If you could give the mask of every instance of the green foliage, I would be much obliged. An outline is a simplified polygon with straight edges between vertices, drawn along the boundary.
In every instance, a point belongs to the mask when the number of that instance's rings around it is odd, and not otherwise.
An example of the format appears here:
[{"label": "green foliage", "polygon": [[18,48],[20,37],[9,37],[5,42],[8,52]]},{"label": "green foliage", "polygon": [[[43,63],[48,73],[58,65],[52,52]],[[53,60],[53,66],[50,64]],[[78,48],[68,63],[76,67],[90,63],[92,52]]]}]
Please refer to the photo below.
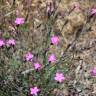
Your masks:
[{"label": "green foliage", "polygon": [[21,64],[21,62],[14,57],[12,57],[12,59],[10,61],[10,68],[12,68],[14,70],[18,70]]},{"label": "green foliage", "polygon": [[3,36],[1,36],[5,39],[9,39],[10,38],[10,34],[7,32],[3,33]]},{"label": "green foliage", "polygon": [[27,23],[21,26],[19,26],[19,30],[23,32],[28,32],[29,30],[29,24]]}]

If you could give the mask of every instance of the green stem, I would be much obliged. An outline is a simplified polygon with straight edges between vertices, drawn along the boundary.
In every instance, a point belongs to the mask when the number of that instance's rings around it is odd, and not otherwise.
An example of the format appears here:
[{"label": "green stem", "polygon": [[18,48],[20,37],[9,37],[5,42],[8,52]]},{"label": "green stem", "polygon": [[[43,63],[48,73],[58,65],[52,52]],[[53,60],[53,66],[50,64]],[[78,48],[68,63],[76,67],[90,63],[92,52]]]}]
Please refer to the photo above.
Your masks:
[{"label": "green stem", "polygon": [[48,63],[47,60],[47,53],[46,49],[48,49],[50,44],[50,40],[52,28],[49,20],[47,27],[47,37],[45,45],[45,53],[44,51],[43,56],[44,60],[43,58],[43,64],[47,64]]}]

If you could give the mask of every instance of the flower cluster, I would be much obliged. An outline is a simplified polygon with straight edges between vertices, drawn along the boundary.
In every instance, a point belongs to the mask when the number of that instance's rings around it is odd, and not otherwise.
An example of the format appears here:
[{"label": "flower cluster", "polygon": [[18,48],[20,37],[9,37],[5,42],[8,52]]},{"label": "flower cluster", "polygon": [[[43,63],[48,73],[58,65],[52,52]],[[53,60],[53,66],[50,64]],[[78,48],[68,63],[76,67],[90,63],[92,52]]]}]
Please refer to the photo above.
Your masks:
[{"label": "flower cluster", "polygon": [[[43,67],[42,64],[37,61],[34,62],[34,56],[31,52],[27,52],[24,56],[25,60],[28,62],[32,62],[33,64],[34,70],[37,71],[41,71]],[[63,83],[66,79],[66,78],[62,72],[56,72],[54,77],[53,77],[56,82],[59,83]],[[0,42],[0,47],[3,47],[5,45],[10,46],[14,46],[16,43],[14,39],[11,39],[7,40],[6,44],[4,41],[4,40],[1,39]],[[52,44],[54,46],[58,46],[60,42],[60,40],[59,36],[53,35],[55,36],[50,37],[50,44]],[[57,59],[56,55],[54,53],[50,53],[52,54],[48,55],[47,60],[49,63],[48,62],[49,66],[51,63],[56,63]],[[54,11],[54,7],[52,3],[53,2],[49,2],[47,5],[46,10],[47,13],[49,17],[50,17],[53,11]],[[42,89],[40,89],[36,86],[32,87],[30,89],[30,94],[33,96],[37,96],[38,94],[41,90]],[[21,25],[25,23],[25,19],[24,18],[20,18],[18,17],[16,18],[14,23],[17,25]],[[80,4],[78,2],[74,2],[73,5],[73,9],[78,12],[79,11],[81,10]],[[92,8],[90,12],[90,14],[96,16],[96,8]],[[96,68],[93,68],[90,73],[91,73],[92,76],[96,76]]]},{"label": "flower cluster", "polygon": [[[24,55],[26,56],[24,56],[26,61],[30,61],[33,62],[33,66],[36,71],[38,71],[42,70],[43,67],[42,66],[39,62],[34,62],[34,55],[30,52],[29,52]],[[53,77],[55,81],[56,81],[60,83],[62,83],[65,79],[65,77],[62,72],[56,72],[55,76]],[[59,44],[60,40],[58,36],[52,36],[50,39],[51,44],[54,44],[52,45],[57,46]],[[30,94],[33,96],[37,96],[38,92],[42,91],[36,86],[35,87],[31,87],[30,90]],[[47,59],[48,59],[49,65],[51,63],[55,63],[57,60],[56,55],[52,53],[52,54],[49,55]]]},{"label": "flower cluster", "polygon": [[[28,62],[32,62],[33,64],[34,69],[37,71],[38,71],[42,70],[43,66],[42,68],[42,64],[37,61],[35,63],[33,59],[34,59],[34,55],[30,52],[27,52],[24,56],[25,60]],[[66,78],[62,72],[56,72],[54,77],[53,77],[55,81],[61,83],[65,81],[66,79]],[[6,42],[5,44],[4,40],[0,39],[0,47],[3,47],[5,45],[9,46],[13,46],[17,43],[16,42],[14,39],[10,39],[6,41]],[[50,37],[50,44],[52,44],[54,46],[58,46],[60,42],[60,40],[59,36],[53,35],[55,36]],[[42,90],[40,89],[36,86],[35,87],[31,87],[30,90],[30,94],[33,96],[37,96],[37,94]],[[52,63],[56,63],[57,59],[56,55],[52,53],[48,56],[47,60],[48,59],[49,64]],[[25,23],[25,19],[24,18],[20,18],[18,17],[16,18],[14,23],[17,25],[21,25]],[[74,9],[78,11],[78,10],[82,9],[80,7],[80,4],[76,2],[74,2],[73,7],[74,5]],[[53,6],[52,9],[49,4],[47,7],[47,10],[46,10],[48,14],[52,14],[50,13],[54,10]],[[96,68],[93,68],[91,71],[91,75],[94,76],[96,76]],[[96,9],[95,8],[91,9],[90,15],[91,14],[92,15],[96,15]]]},{"label": "flower cluster", "polygon": [[[30,74],[36,74],[34,75],[32,80],[33,80],[32,84],[33,84],[29,91],[30,91],[30,95],[35,96],[36,96],[41,92],[46,91],[44,90],[46,89],[42,90],[41,86],[46,87],[46,85],[47,83],[51,84],[50,83],[48,79],[53,78],[50,81],[54,82],[56,83],[52,85],[52,89],[49,90],[53,90],[53,86],[56,84],[60,85],[60,84],[64,83],[66,79],[66,75],[62,72],[57,70],[57,66],[56,65],[61,59],[62,58],[58,59],[58,55],[57,57],[56,54],[51,52],[50,54],[49,52],[43,55],[46,56],[47,60],[45,60],[44,65],[38,60],[33,53],[28,51],[22,56],[25,61],[29,63],[32,63],[32,67],[34,71]],[[68,22],[71,27],[71,22],[62,16],[63,10],[60,9],[61,12],[56,11],[55,8],[56,6],[57,8],[57,1],[60,1],[58,0],[54,0],[52,1],[56,1],[56,5],[55,2],[50,2],[53,0],[44,0],[47,2],[46,7],[45,13],[47,13],[48,17],[52,17],[51,16],[53,17],[51,18],[46,19],[46,21],[50,19],[46,25],[46,27],[44,22],[44,26],[45,30],[46,30],[48,24],[48,29],[51,26],[53,32],[54,28],[55,27],[50,25],[52,24],[54,24],[55,26],[55,23],[51,23],[54,21],[52,20],[58,21],[57,20],[59,17],[60,21],[62,19],[66,20],[64,23],[64,25],[68,25],[67,24],[66,21],[69,21]],[[2,50],[4,48],[8,49],[12,48],[16,45],[16,40],[11,37],[10,39],[8,33],[8,38],[4,39],[1,39],[2,37],[0,32],[0,49]],[[13,21],[15,26],[11,27],[10,25],[10,29],[14,29],[18,29],[18,32],[16,33],[20,33],[19,28],[24,28],[24,30],[25,30],[27,26],[22,26],[25,22],[27,18],[26,19],[22,17],[16,17],[14,21]],[[56,47],[57,48],[60,44],[60,37],[56,35],[49,36],[48,34],[48,48],[44,48],[46,49],[50,49],[49,43],[52,47]],[[80,17],[81,16],[83,15],[81,14],[83,10],[82,6],[79,5],[81,4],[77,2],[73,2],[73,7],[71,9],[73,10],[67,9],[69,10],[65,11],[64,16],[71,15],[69,14],[73,11],[75,11],[79,14],[80,11],[81,13]],[[96,8],[91,8],[90,11],[88,10],[90,14],[90,16],[89,17],[95,16],[96,16]],[[95,67],[91,69],[90,74],[92,77],[96,77],[96,67]],[[13,63],[15,64],[15,62],[6,59],[6,61],[9,61],[8,66],[4,67],[4,70],[7,67],[9,68],[9,64],[10,66],[12,62]],[[38,16],[36,17],[43,17],[40,15],[40,16],[36,13],[38,13],[37,7],[35,7],[37,8],[33,7],[37,10],[35,14],[35,9],[34,11],[35,15],[31,16],[33,17],[37,14]],[[30,78],[29,74],[28,73],[28,78],[27,82],[29,83],[31,81]],[[26,85],[25,88],[28,88],[26,82],[23,82],[25,83],[21,85]],[[31,26],[29,26],[29,29],[31,30],[35,29]],[[44,84],[42,84],[42,81],[40,82],[42,79],[46,79],[46,80],[44,80]],[[28,13],[28,20],[31,18]],[[85,9],[84,11],[84,17],[88,17],[88,16],[85,16]],[[7,20],[8,24],[10,23],[9,20],[11,19],[9,19]],[[55,11],[60,14],[56,14],[56,16],[55,15]],[[28,21],[28,24],[25,25],[29,25],[31,23]],[[57,19],[56,20],[54,18],[54,16],[57,17]],[[39,18],[34,18],[33,22],[35,19],[39,20],[37,19]],[[17,28],[16,26],[21,26]],[[12,69],[12,71],[14,67],[13,65]],[[43,68],[47,68],[45,69],[43,71]],[[50,44],[49,41],[49,37],[50,39]],[[42,4],[44,7],[45,5],[44,3],[44,5]],[[45,17],[46,16],[43,14],[44,16],[42,16]],[[55,29],[55,30],[59,30],[57,29],[59,28]],[[41,55],[43,52],[39,54]],[[52,76],[50,76],[51,74],[52,72]],[[36,82],[37,84],[36,86],[35,84]],[[43,96],[43,94],[39,94],[41,95]],[[32,25],[34,25],[34,22],[33,23]],[[74,25],[73,28],[75,29]],[[17,55],[16,53],[14,56]],[[46,67],[44,66],[49,65]],[[48,89],[50,86],[47,87]],[[49,95],[44,94],[47,96]],[[32,7],[34,5],[33,3]],[[35,5],[37,6],[39,4]],[[62,7],[61,4],[60,7]],[[26,8],[29,9],[30,9],[31,8]],[[31,10],[27,11],[29,12]],[[37,21],[36,25],[38,23]],[[51,31],[49,29],[47,30]],[[17,31],[17,30],[16,30],[13,32]],[[5,33],[4,37],[6,35]],[[17,61],[16,65],[18,63]],[[7,73],[11,71],[9,70],[9,71]],[[21,73],[21,72],[22,71],[18,72]],[[14,80],[14,78],[11,79]],[[21,81],[21,80],[22,79],[18,80]],[[24,88],[20,88],[23,89],[25,89]],[[57,24],[57,22],[56,23],[56,26]],[[62,32],[62,27],[61,30]],[[37,31],[40,29],[36,30]],[[45,49],[44,52],[46,51]],[[6,53],[5,56],[7,53],[6,51]],[[64,54],[63,52],[62,55]],[[50,68],[51,70],[48,69]],[[12,75],[13,77],[13,72]],[[36,76],[37,73],[37,78]],[[28,5],[30,5],[29,3]],[[41,9],[43,9],[42,7]],[[26,13],[25,11],[24,13]],[[4,21],[6,21],[5,19]],[[89,23],[88,21],[87,23]],[[43,24],[39,24],[41,25]],[[85,25],[84,23],[83,25]],[[66,26],[62,26],[64,27]],[[46,47],[45,45],[44,47]],[[8,51],[10,50],[6,50]],[[6,63],[5,61],[4,63]],[[53,73],[54,71],[54,75]],[[15,77],[17,77],[16,75]],[[29,85],[31,85],[30,83]],[[34,1],[36,0],[33,0]],[[13,16],[12,17],[13,19]],[[13,59],[14,61],[14,58]],[[60,67],[61,69],[61,66]],[[17,69],[16,70],[17,72]],[[47,73],[47,76],[46,75]],[[26,77],[27,79],[27,76]],[[34,82],[34,85],[33,83]],[[38,83],[39,82],[41,83]]]},{"label": "flower cluster", "polygon": [[[34,56],[31,52],[27,52],[24,56],[24,57],[27,62],[30,61],[33,63],[33,66],[36,71],[38,71],[42,70],[43,66],[42,68],[42,63],[41,65],[38,61],[34,62]],[[59,83],[63,83],[66,79],[66,78],[62,72],[56,72],[54,77],[53,77],[55,81]],[[58,46],[60,42],[60,40],[59,36],[54,35],[54,37],[53,35],[50,39],[50,44],[52,44],[54,46]],[[41,90],[42,89],[39,89],[36,85],[35,87],[31,87],[30,90],[30,94],[33,96],[37,96],[38,94]],[[57,59],[56,55],[52,53],[48,56],[47,60],[48,58],[47,62],[48,60],[49,64],[50,66],[50,63],[56,63]],[[16,18],[15,23],[17,25],[21,25],[25,23],[25,19],[23,18]],[[47,9],[46,10],[49,16],[50,14],[51,16],[51,12],[52,13],[54,9],[52,5],[51,4],[51,3],[47,5]],[[81,10],[80,4],[78,2],[74,2],[73,4],[74,10],[78,11]],[[11,39],[6,42],[7,47],[8,46],[11,46],[16,44],[14,39]],[[91,15],[95,15],[96,17],[96,8],[92,8],[90,13]],[[96,76],[96,68],[93,68],[91,71],[91,75],[94,76]],[[2,40],[0,40],[0,47],[3,47],[5,44],[6,43]]]},{"label": "flower cluster", "polygon": [[11,47],[11,46],[15,46],[16,42],[15,39],[8,39],[8,40],[4,42],[4,40],[0,39],[0,48],[6,46],[4,45]]}]

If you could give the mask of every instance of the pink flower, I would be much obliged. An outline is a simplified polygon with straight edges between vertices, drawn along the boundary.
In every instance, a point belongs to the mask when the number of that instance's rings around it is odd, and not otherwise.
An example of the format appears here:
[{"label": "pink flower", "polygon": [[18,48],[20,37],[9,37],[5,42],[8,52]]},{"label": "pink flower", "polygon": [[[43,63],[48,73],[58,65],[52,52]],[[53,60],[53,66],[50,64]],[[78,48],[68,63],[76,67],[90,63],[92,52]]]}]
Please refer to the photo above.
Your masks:
[{"label": "pink flower", "polygon": [[96,8],[92,8],[94,9],[91,9],[91,15],[95,15],[96,17]]},{"label": "pink flower", "polygon": [[32,61],[33,57],[33,54],[29,52],[25,55],[26,62],[27,61]]},{"label": "pink flower", "polygon": [[40,70],[41,68],[41,64],[37,62],[38,63],[34,63],[34,67],[36,70]]},{"label": "pink flower", "polygon": [[38,96],[37,95],[37,93],[41,90],[36,87],[32,87],[34,88],[30,88],[31,94],[32,95]]},{"label": "pink flower", "polygon": [[49,54],[48,60],[49,62],[54,63],[56,61],[56,57],[55,54],[51,54],[50,56]]},{"label": "pink flower", "polygon": [[54,79],[60,83],[62,83],[65,79],[64,75],[62,74],[64,73],[59,73],[58,71],[55,75]]},{"label": "pink flower", "polygon": [[17,43],[16,42],[14,39],[10,39],[5,43],[9,46],[13,45],[11,46],[13,46]]},{"label": "pink flower", "polygon": [[96,67],[92,69],[90,73],[91,73],[92,76],[96,76]]},{"label": "pink flower", "polygon": [[16,18],[15,22],[17,25],[24,24],[25,20],[24,18]]},{"label": "pink flower", "polygon": [[5,45],[4,41],[0,39],[0,47],[3,47]]},{"label": "pink flower", "polygon": [[58,44],[60,41],[59,37],[57,36],[52,36],[51,39],[51,43],[54,45],[58,45]]}]

